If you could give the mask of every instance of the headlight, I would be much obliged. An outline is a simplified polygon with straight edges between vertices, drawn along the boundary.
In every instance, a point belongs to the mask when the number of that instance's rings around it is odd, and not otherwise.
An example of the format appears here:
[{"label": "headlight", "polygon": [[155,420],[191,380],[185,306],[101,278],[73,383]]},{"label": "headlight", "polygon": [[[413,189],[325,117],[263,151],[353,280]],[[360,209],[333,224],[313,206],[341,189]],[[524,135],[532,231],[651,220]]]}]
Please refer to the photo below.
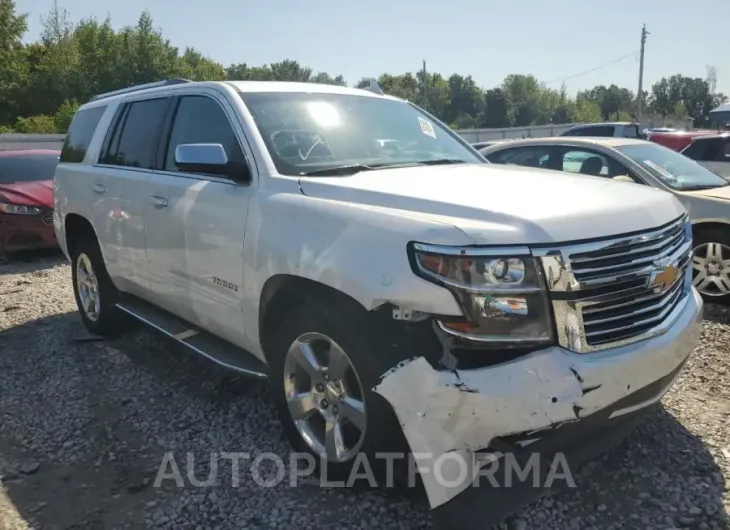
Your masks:
[{"label": "headlight", "polygon": [[516,346],[535,343],[551,343],[553,338],[550,309],[541,270],[527,248],[522,247],[495,249],[454,248],[413,243],[411,249],[414,271],[423,278],[451,290],[462,308],[467,321],[455,322],[442,321],[438,323],[446,332],[472,340]]},{"label": "headlight", "polygon": [[43,211],[39,208],[31,206],[20,205],[5,203],[0,203],[0,212],[8,214],[31,215],[37,215]]}]

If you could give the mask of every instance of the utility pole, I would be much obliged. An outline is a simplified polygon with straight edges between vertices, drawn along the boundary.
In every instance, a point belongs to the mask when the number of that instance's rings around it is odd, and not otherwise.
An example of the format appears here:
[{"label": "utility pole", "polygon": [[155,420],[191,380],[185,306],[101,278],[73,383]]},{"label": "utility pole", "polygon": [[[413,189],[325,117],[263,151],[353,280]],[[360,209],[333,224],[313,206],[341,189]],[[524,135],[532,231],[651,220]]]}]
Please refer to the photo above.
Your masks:
[{"label": "utility pole", "polygon": [[649,33],[646,29],[646,24],[644,24],[642,28],[641,35],[640,60],[639,78],[637,99],[638,107],[638,122],[641,123],[643,116],[643,84],[644,62],[644,57],[646,38]]},{"label": "utility pole", "polygon": [[426,64],[426,60],[423,60],[422,64],[423,66],[422,72],[422,76],[424,100],[424,106],[426,110],[430,111],[428,101],[428,82]]}]

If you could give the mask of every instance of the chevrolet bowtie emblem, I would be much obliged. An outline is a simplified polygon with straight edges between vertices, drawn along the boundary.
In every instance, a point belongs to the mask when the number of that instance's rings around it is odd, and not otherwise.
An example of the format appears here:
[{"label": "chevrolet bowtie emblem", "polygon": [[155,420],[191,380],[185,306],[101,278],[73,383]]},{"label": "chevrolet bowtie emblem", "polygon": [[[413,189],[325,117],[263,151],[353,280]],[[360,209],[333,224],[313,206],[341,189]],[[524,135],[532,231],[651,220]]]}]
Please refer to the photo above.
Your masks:
[{"label": "chevrolet bowtie emblem", "polygon": [[659,268],[652,273],[650,280],[650,288],[654,289],[657,292],[661,292],[665,291],[674,284],[679,275],[679,270],[677,266],[672,264],[669,264]]}]

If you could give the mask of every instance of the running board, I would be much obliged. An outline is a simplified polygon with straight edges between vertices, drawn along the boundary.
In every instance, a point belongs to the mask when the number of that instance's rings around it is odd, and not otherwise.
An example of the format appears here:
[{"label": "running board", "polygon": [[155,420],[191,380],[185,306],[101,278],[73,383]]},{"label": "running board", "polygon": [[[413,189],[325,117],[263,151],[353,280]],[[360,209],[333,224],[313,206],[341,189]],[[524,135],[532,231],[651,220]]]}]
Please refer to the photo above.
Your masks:
[{"label": "running board", "polygon": [[267,379],[267,368],[265,364],[249,352],[204,330],[197,328],[188,322],[137,297],[125,294],[122,299],[116,306],[121,310],[139,321],[160,332],[191,350],[226,368],[244,375],[260,379]]}]

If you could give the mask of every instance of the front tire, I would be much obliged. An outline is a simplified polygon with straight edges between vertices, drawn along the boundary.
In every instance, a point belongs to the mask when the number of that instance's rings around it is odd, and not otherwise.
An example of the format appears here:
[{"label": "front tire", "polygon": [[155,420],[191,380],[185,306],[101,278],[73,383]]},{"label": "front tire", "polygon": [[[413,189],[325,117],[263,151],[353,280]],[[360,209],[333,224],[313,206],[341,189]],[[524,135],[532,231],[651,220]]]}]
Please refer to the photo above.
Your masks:
[{"label": "front tire", "polygon": [[116,306],[119,293],[108,275],[98,243],[95,238],[86,237],[75,242],[71,252],[72,280],[75,297],[80,314],[85,326],[91,333],[99,335],[109,335],[121,330],[124,316]]},{"label": "front tire", "polygon": [[406,457],[408,446],[392,407],[384,398],[372,390],[379,383],[381,375],[402,360],[393,358],[383,339],[384,333],[372,328],[364,309],[337,304],[330,304],[308,302],[288,312],[272,338],[267,352],[271,370],[269,387],[286,436],[295,451],[313,455],[322,475],[321,465],[327,463],[326,475],[337,480],[348,480],[355,466],[361,476],[367,469],[357,454],[364,454],[376,480],[384,475],[385,461],[377,458],[376,453],[392,452]]}]

